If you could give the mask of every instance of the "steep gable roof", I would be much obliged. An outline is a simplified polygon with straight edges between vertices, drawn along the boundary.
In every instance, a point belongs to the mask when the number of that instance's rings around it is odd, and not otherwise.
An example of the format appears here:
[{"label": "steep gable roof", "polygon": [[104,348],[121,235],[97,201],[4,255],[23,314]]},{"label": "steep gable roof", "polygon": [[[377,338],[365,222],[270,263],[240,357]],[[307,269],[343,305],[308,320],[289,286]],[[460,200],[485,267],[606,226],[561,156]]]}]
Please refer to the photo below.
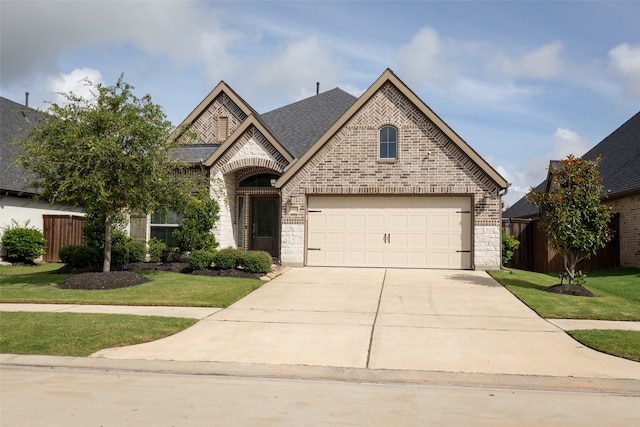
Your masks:
[{"label": "steep gable roof", "polygon": [[330,90],[260,115],[262,120],[281,142],[296,158],[300,158],[345,112],[352,105],[356,102],[357,98],[338,88]]},{"label": "steep gable roof", "polygon": [[10,162],[20,152],[19,148],[11,142],[17,138],[25,138],[32,129],[36,123],[42,119],[42,113],[36,110],[2,97],[0,97],[0,191],[17,193],[34,194],[35,189],[25,189],[21,183],[27,176],[22,168]]},{"label": "steep gable roof", "polygon": [[288,162],[294,161],[293,157],[265,126],[261,120],[259,120],[259,116],[257,113],[248,116],[245,120],[225,141],[225,142],[206,159],[203,164],[206,166],[210,166],[214,164],[216,160],[222,156],[238,139],[246,131],[253,125],[276,149]]},{"label": "steep gable roof", "polygon": [[209,106],[217,97],[223,93],[227,95],[247,117],[252,114],[257,114],[250,105],[246,102],[228,85],[224,81],[220,81],[216,86],[181,123],[176,129],[171,137],[176,138],[184,131],[184,127],[194,122]]},{"label": "steep gable roof", "polygon": [[502,188],[507,188],[509,183],[494,169],[459,136],[389,69],[385,71],[344,113],[299,159],[276,183],[276,187],[280,188],[306,164],[338,130],[366,104],[385,83],[390,82],[399,90],[451,140],[473,161]]},{"label": "steep gable roof", "polygon": [[[592,161],[601,156],[599,169],[604,188],[610,191],[608,197],[619,197],[629,193],[640,192],[640,111],[632,117],[581,157]],[[503,218],[513,218],[532,217],[538,214],[539,209],[522,198],[503,213]],[[547,179],[536,187],[536,191],[543,191],[547,186]]]}]

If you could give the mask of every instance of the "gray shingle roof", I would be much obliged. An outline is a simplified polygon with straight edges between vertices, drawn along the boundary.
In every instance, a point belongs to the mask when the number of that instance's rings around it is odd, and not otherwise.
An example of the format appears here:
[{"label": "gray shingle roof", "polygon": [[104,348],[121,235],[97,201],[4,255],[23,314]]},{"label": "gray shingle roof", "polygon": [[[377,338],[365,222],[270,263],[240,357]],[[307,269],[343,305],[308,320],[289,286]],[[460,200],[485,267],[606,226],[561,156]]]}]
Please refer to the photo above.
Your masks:
[{"label": "gray shingle roof", "polygon": [[25,189],[21,183],[26,177],[24,170],[20,167],[11,163],[11,159],[19,153],[19,148],[12,144],[12,141],[17,138],[25,138],[32,129],[35,123],[41,120],[43,114],[35,109],[28,108],[23,105],[0,96],[0,190],[2,193],[9,192],[17,193],[22,192],[30,194],[34,193],[34,189]]},{"label": "gray shingle roof", "polygon": [[200,163],[212,155],[220,146],[220,144],[198,144],[194,145],[180,145],[175,150],[175,159],[182,162],[191,163]]},{"label": "gray shingle roof", "polygon": [[[640,191],[640,111],[581,157],[587,160],[595,160],[600,154],[601,160],[599,168],[604,188],[610,191],[609,197],[617,197],[627,193]],[[522,198],[503,213],[503,218],[514,218],[531,217],[537,215],[538,209]],[[542,192],[546,185],[546,180],[535,189]]]},{"label": "gray shingle roof", "polygon": [[296,158],[300,158],[347,110],[352,105],[356,102],[357,98],[338,88],[336,88],[260,115],[259,119],[274,135],[285,148]]}]

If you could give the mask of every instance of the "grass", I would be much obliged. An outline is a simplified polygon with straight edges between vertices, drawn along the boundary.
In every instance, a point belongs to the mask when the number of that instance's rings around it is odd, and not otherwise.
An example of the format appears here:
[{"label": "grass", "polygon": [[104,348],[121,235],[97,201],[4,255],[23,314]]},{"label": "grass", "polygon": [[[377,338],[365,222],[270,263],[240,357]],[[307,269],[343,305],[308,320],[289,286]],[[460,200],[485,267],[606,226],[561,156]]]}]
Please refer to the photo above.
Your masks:
[{"label": "grass", "polygon": [[[558,276],[519,270],[501,271],[490,271],[489,274],[502,284],[517,297],[544,318],[575,319],[640,321],[640,269],[626,268],[627,269],[605,270],[588,273],[584,285],[596,296],[592,297],[580,297],[543,292],[546,287],[558,284]],[[602,352],[640,362],[640,331],[608,330],[574,330],[566,332],[582,344]]]},{"label": "grass", "polygon": [[605,270],[587,273],[585,285],[595,296],[591,298],[554,294],[543,291],[546,287],[559,283],[558,276],[518,270],[502,271],[490,271],[489,274],[502,284],[522,301],[544,318],[610,320],[640,321],[640,269],[626,268],[627,269]]},{"label": "grass", "polygon": [[110,290],[87,290],[61,289],[56,286],[65,280],[69,275],[55,273],[63,264],[50,263],[39,266],[0,266],[0,302],[9,303],[57,303],[80,304],[131,305],[162,306],[193,306],[225,308],[262,285],[264,281],[253,279],[243,279],[227,277],[215,277],[191,275],[161,271],[144,271],[138,273],[153,280],[144,284],[130,287]]},{"label": "grass", "polygon": [[100,314],[59,313],[7,312],[0,312],[0,323],[2,330],[0,337],[0,353],[77,356],[88,356],[101,349],[136,344],[159,339],[176,333],[194,324],[197,320],[193,319],[147,316]]},{"label": "grass", "polygon": [[640,332],[636,331],[616,330],[575,330],[567,332],[576,340],[589,347],[600,351],[609,354],[640,362]]}]

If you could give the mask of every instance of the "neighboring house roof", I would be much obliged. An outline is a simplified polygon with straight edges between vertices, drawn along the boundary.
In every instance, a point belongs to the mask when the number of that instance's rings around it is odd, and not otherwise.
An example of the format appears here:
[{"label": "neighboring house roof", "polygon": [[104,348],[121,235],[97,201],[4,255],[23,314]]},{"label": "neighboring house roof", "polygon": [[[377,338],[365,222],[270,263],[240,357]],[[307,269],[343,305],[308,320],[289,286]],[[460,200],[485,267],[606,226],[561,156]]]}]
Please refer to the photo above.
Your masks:
[{"label": "neighboring house roof", "polygon": [[298,159],[358,100],[354,96],[338,88],[331,90],[274,110],[261,115],[262,121],[277,137],[284,146]]},{"label": "neighboring house roof", "polygon": [[[627,194],[640,193],[640,111],[581,157],[592,161],[601,155],[601,161],[599,167],[603,187],[609,191],[608,197],[622,197]],[[522,198],[503,213],[503,218],[515,218],[532,217],[538,214],[539,209]],[[542,191],[546,188],[547,179],[536,187],[536,191]]]},{"label": "neighboring house roof", "polygon": [[281,176],[276,183],[276,187],[280,188],[304,166],[322,147],[337,132],[380,90],[385,83],[390,82],[399,90],[439,129],[491,178],[499,187],[504,189],[508,187],[508,182],[477,153],[412,91],[389,69],[385,71],[344,113],[299,159],[296,163]]},{"label": "neighboring house roof", "polygon": [[32,129],[35,123],[41,120],[42,113],[36,110],[2,97],[0,97],[0,191],[2,194],[9,193],[21,193],[25,195],[34,195],[35,189],[24,189],[22,182],[28,177],[22,168],[16,165],[11,163],[12,159],[20,153],[19,148],[11,142],[18,138],[25,138]]}]

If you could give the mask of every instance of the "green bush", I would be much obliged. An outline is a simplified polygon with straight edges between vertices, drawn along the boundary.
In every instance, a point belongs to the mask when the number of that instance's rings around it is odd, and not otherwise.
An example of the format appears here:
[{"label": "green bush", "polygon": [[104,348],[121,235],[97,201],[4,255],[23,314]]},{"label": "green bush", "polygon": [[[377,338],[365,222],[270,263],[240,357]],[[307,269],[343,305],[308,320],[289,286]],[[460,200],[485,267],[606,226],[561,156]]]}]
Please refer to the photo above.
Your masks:
[{"label": "green bush", "polygon": [[515,250],[517,249],[520,244],[520,242],[512,236],[507,234],[504,227],[502,230],[502,264],[506,265],[511,259]]},{"label": "green bush", "polygon": [[164,262],[167,260],[168,252],[168,248],[166,244],[162,241],[156,238],[152,238],[149,242],[149,253],[151,262]]},{"label": "green bush", "polygon": [[189,199],[181,208],[181,212],[183,216],[181,227],[173,232],[172,236],[177,243],[181,251],[208,250],[213,250],[218,247],[218,243],[211,231],[219,217],[219,207],[217,201],[210,198],[208,192],[194,196]]},{"label": "green bush", "polygon": [[240,263],[245,270],[252,273],[267,273],[271,271],[272,262],[272,258],[270,254],[264,251],[248,251],[242,255]]},{"label": "green bush", "polygon": [[83,246],[70,245],[62,247],[59,251],[59,255],[62,262],[73,267],[79,268],[93,266],[100,262],[102,254],[95,248],[90,246]]},{"label": "green bush", "polygon": [[228,248],[217,251],[214,255],[213,261],[216,268],[221,269],[228,269],[235,268],[238,264],[242,256],[242,254],[239,250],[231,248]]},{"label": "green bush", "polygon": [[189,265],[192,270],[198,270],[203,269],[209,267],[212,263],[214,259],[214,252],[203,250],[194,250],[189,256]]},{"label": "green bush", "polygon": [[25,262],[30,262],[44,254],[46,242],[41,231],[35,228],[28,227],[28,221],[22,227],[14,220],[11,226],[7,227],[4,232],[2,238],[2,246],[7,251],[7,259]]},{"label": "green bush", "polygon": [[141,241],[136,241],[129,237],[124,237],[124,242],[118,241],[112,245],[111,258],[112,264],[120,264],[132,262],[143,262],[146,255],[146,244]]}]

